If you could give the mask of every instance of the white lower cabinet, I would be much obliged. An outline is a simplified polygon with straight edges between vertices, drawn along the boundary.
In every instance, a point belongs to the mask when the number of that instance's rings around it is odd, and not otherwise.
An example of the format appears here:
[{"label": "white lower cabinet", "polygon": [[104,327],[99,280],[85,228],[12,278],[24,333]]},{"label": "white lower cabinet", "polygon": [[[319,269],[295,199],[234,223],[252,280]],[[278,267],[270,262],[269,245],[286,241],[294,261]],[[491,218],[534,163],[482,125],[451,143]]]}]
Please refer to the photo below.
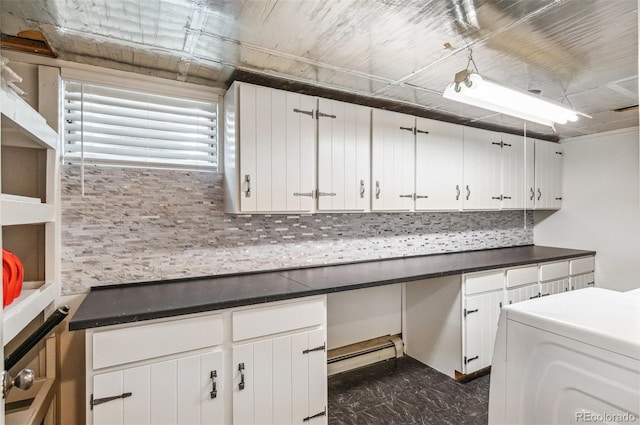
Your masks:
[{"label": "white lower cabinet", "polygon": [[162,319],[143,322],[139,324],[114,326],[92,329],[86,332],[87,384],[87,423],[111,425],[126,424],[225,424],[224,405],[225,393],[223,380],[225,376],[223,342],[223,318],[221,314],[187,316],[171,320]]},{"label": "white lower cabinet", "polygon": [[506,296],[505,305],[513,304],[531,299],[538,298],[540,293],[539,292],[539,284],[536,282],[534,283],[518,287],[507,289]]},{"label": "white lower cabinet", "polygon": [[233,396],[233,423],[238,425],[251,424],[322,424],[327,422],[326,401],[326,349],[324,329],[321,329],[257,341],[252,343],[236,345],[233,349],[233,364],[235,370]]},{"label": "white lower cabinet", "polygon": [[595,286],[595,277],[594,273],[595,267],[595,258],[592,256],[569,261],[569,290],[573,290],[582,289],[591,286]]},{"label": "white lower cabinet", "polygon": [[298,301],[278,303],[271,305],[237,311],[232,314],[233,340],[233,423],[237,425],[298,424],[327,424],[326,296],[321,296]]},{"label": "white lower cabinet", "polygon": [[503,306],[570,290],[569,282],[576,287],[593,284],[594,256],[568,261],[558,261],[436,278],[404,283],[403,308],[403,336],[406,354],[453,378],[457,379],[491,365],[499,317]]},{"label": "white lower cabinet", "polygon": [[534,265],[530,266],[507,269],[506,274],[506,292],[505,305],[513,304],[535,298],[538,298],[540,293],[540,289],[538,281],[538,265]]},{"label": "white lower cabinet", "polygon": [[95,375],[93,379],[92,397],[91,401],[93,421],[94,425],[139,424],[223,424],[223,393],[218,391],[218,386],[222,386],[222,380],[224,364],[222,351],[154,363]]},{"label": "white lower cabinet", "polygon": [[486,273],[468,274],[463,276],[464,297],[463,301],[462,320],[463,347],[462,366],[462,373],[469,374],[490,365],[492,356],[500,311],[504,302],[504,270]]},{"label": "white lower cabinet", "polygon": [[555,262],[540,264],[539,268],[540,296],[542,297],[568,291],[569,289],[569,261],[561,261],[559,262]]},{"label": "white lower cabinet", "polygon": [[198,314],[86,330],[87,381],[87,424],[121,425],[168,424],[327,424],[326,295],[262,304],[258,307],[241,307],[219,311],[214,314]]}]

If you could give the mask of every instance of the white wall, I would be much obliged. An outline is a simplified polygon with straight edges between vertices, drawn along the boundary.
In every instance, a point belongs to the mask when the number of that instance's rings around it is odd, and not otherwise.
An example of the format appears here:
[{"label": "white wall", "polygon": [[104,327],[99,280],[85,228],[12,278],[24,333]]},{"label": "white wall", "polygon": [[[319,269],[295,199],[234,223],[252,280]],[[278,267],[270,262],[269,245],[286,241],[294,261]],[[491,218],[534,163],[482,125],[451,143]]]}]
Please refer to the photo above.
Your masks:
[{"label": "white wall", "polygon": [[563,202],[561,210],[554,213],[536,212],[534,216],[534,243],[540,245],[596,250],[596,286],[622,291],[640,287],[640,170],[639,136],[638,127],[563,140]]}]

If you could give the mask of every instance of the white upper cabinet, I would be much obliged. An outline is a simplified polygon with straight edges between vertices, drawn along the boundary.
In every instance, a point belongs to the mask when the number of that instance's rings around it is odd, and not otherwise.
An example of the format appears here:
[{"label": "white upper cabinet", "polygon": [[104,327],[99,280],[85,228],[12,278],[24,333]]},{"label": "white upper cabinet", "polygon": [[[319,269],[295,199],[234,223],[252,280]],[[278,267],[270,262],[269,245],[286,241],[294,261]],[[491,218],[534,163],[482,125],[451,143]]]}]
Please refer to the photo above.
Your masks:
[{"label": "white upper cabinet", "polygon": [[536,197],[535,188],[535,142],[533,139],[527,138],[525,142],[525,160],[524,164],[525,182],[525,209],[535,209],[535,195]]},{"label": "white upper cabinet", "polygon": [[462,153],[463,127],[459,125],[422,118],[416,118],[416,139],[415,210],[459,210],[462,206]]},{"label": "white upper cabinet", "polygon": [[469,127],[464,127],[463,158],[463,176],[464,186],[462,195],[463,199],[463,210],[499,210],[501,205],[501,134],[481,129]]},{"label": "white upper cabinet", "polygon": [[562,201],[562,148],[560,144],[538,140],[535,140],[535,209],[560,209]]},{"label": "white upper cabinet", "polygon": [[527,209],[559,209],[561,205],[561,176],[562,152],[559,144],[423,118],[399,113],[242,83],[235,81],[224,96],[224,200],[226,213],[306,213],[338,211],[357,212],[381,211],[386,212]]},{"label": "white upper cabinet", "polygon": [[309,96],[241,83],[234,83],[225,97],[225,196],[226,211],[234,213],[269,212],[311,212],[314,208],[316,123],[314,116],[317,109],[317,99]]},{"label": "white upper cabinet", "polygon": [[525,209],[525,141],[523,136],[508,134],[502,134],[502,147],[501,151],[502,157],[502,173],[501,209]]},{"label": "white upper cabinet", "polygon": [[363,211],[369,209],[370,201],[370,172],[371,108],[322,98],[319,101],[318,111],[316,115],[318,120],[318,164],[317,209],[321,211]]},{"label": "white upper cabinet", "polygon": [[415,150],[415,140],[414,133],[415,117],[390,111],[373,109],[372,116],[372,193],[371,209],[375,211],[410,211],[414,208]]}]

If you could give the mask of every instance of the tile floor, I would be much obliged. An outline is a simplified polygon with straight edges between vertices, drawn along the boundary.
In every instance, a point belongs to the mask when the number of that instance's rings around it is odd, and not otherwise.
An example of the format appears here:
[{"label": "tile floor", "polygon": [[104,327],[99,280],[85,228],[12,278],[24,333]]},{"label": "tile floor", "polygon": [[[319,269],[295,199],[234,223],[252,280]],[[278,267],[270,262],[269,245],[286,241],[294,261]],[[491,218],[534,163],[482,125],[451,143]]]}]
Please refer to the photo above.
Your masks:
[{"label": "tile floor", "polygon": [[459,383],[410,357],[399,358],[330,377],[328,387],[329,409],[329,425],[350,424],[364,425],[375,424],[399,424],[486,425],[488,412],[489,374],[464,384]]}]

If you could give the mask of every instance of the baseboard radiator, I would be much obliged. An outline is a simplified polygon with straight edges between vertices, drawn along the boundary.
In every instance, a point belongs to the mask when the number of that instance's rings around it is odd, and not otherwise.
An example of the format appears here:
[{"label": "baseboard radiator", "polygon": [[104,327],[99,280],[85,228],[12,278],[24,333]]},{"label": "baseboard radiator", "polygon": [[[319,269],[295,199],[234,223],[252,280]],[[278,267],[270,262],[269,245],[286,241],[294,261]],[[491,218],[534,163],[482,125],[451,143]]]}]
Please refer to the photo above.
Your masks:
[{"label": "baseboard radiator", "polygon": [[334,349],[328,351],[327,356],[327,360],[328,364],[327,368],[329,376],[344,372],[390,359],[403,357],[404,348],[401,335],[392,335],[378,338]]}]

